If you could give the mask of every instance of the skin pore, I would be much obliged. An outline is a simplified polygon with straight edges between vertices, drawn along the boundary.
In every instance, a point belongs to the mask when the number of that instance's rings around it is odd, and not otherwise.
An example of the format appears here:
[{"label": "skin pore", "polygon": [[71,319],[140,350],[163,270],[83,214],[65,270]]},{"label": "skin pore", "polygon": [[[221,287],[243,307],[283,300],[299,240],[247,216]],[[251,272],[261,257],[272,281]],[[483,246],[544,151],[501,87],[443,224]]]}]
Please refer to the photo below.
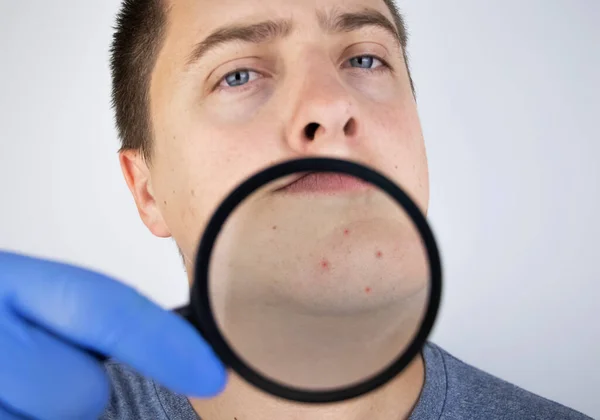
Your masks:
[{"label": "skin pore", "polygon": [[[224,197],[242,180],[266,166],[292,158],[315,156],[334,157],[356,161],[377,169],[401,185],[426,214],[429,192],[426,155],[417,109],[399,42],[379,18],[394,22],[391,13],[381,0],[169,0],[165,41],[152,76],[149,98],[153,135],[152,159],[146,162],[138,151],[125,150],[119,155],[124,176],[135,200],[141,219],[154,235],[175,240],[183,255],[191,281],[193,258],[199,237],[209,217]],[[232,419],[395,419],[406,418],[418,399],[424,380],[424,362],[419,356],[404,372],[387,385],[368,395],[344,403],[316,406],[307,406],[277,399],[254,388],[232,374],[225,392],[215,399],[190,401],[201,417],[209,420]],[[225,26],[247,27],[268,21],[253,30],[221,31],[218,36],[208,36]],[[244,40],[221,42],[230,34],[242,35]],[[319,125],[313,136],[304,129],[311,123]]]}]

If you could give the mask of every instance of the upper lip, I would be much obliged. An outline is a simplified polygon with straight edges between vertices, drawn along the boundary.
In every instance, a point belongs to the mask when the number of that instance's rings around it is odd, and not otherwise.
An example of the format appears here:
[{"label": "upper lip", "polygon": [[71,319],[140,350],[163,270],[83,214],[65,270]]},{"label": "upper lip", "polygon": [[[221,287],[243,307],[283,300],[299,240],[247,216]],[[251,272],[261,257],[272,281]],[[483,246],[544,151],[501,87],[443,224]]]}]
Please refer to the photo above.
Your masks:
[{"label": "upper lip", "polygon": [[[283,184],[274,190],[274,192],[281,192],[288,191],[308,193],[312,192],[317,193],[321,193],[334,194],[343,192],[362,191],[366,188],[372,187],[369,183],[345,173],[329,172],[312,171],[295,175],[285,180]],[[310,179],[304,180],[310,177]]]},{"label": "upper lip", "polygon": [[310,171],[312,172],[307,172],[299,174],[296,174],[289,177],[286,177],[286,179],[290,179],[291,177],[291,180],[286,181],[286,183],[280,186],[273,190],[273,192],[277,192],[281,191],[295,183],[303,178],[312,174],[319,173],[315,171]]}]

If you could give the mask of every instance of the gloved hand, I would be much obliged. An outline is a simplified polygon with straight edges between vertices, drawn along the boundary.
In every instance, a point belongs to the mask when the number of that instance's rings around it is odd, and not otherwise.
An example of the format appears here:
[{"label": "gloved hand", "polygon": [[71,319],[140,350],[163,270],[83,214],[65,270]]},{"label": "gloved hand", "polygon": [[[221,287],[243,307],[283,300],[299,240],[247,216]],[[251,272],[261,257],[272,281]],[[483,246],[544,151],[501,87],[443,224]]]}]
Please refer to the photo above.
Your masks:
[{"label": "gloved hand", "polygon": [[72,266],[4,252],[0,252],[0,419],[95,419],[101,414],[110,396],[109,382],[100,362],[86,350],[94,351],[114,358],[177,393],[195,397],[210,397],[218,394],[225,387],[226,375],[224,367],[197,331],[181,317],[156,305],[129,287],[103,275]]}]

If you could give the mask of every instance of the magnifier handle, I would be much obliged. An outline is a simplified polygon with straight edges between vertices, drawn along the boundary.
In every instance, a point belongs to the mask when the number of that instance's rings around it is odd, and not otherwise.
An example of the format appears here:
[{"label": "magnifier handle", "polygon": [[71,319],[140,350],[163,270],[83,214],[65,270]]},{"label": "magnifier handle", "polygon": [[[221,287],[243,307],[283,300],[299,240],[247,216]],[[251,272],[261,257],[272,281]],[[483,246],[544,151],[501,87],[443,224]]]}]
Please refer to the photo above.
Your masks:
[{"label": "magnifier handle", "polygon": [[[189,305],[187,305],[171,310],[175,313],[179,315],[183,318],[189,322],[195,327],[197,328],[196,324],[193,319],[191,313],[191,309]],[[102,363],[106,362],[109,358],[105,355],[101,353],[92,350],[88,350],[89,354],[100,362]]]},{"label": "magnifier handle", "polygon": [[186,305],[175,309],[172,311],[174,312],[182,317],[195,326],[195,322],[193,321],[191,313],[192,313],[190,305]]}]

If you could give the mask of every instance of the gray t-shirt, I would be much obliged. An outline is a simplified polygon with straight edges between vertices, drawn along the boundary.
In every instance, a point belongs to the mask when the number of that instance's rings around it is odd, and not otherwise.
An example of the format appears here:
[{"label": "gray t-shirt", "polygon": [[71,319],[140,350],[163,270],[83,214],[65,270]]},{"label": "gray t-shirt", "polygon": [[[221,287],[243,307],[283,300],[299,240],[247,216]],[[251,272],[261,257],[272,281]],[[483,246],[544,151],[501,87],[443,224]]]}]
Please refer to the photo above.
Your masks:
[{"label": "gray t-shirt", "polygon": [[[589,417],[559,404],[535,395],[464,363],[446,352],[434,344],[428,343],[423,350],[426,369],[425,385],[410,420],[466,420],[483,419],[487,420],[530,419],[591,420]],[[105,364],[113,386],[110,402],[101,420],[130,419],[151,420],[200,420],[186,397],[172,393],[156,383],[137,374],[130,368],[112,361]]]}]

